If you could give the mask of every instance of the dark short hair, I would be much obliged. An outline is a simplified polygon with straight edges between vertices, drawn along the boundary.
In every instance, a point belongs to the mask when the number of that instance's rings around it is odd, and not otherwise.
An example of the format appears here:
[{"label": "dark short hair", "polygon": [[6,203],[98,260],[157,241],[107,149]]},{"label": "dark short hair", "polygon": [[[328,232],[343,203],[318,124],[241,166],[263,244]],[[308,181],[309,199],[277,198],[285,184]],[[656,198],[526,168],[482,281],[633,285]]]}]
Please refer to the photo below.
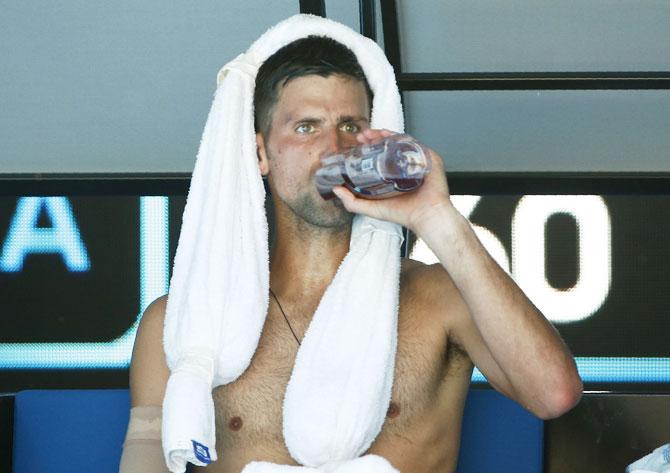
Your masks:
[{"label": "dark short hair", "polygon": [[254,97],[255,123],[255,130],[267,135],[270,129],[273,109],[278,99],[279,89],[287,84],[293,79],[309,75],[318,75],[322,77],[328,77],[332,75],[339,75],[348,76],[361,81],[365,86],[370,107],[372,103],[372,93],[364,73],[355,55],[349,48],[329,37],[311,35],[292,42],[278,50],[263,63],[259,69],[256,79]]}]

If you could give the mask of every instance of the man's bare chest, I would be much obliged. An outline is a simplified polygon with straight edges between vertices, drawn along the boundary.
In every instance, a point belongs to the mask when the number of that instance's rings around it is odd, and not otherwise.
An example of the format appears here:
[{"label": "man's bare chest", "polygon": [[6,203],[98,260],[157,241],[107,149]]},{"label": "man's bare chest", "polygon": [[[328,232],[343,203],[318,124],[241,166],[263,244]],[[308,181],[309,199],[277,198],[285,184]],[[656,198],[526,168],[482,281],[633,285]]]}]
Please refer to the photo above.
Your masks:
[{"label": "man's bare chest", "polygon": [[[285,389],[291,376],[298,345],[282,315],[271,308],[266,321],[257,350],[248,369],[234,382],[217,388],[214,393],[219,448],[229,449],[243,445],[283,445],[282,426],[282,408]],[[420,314],[404,309],[401,303],[398,331],[398,342],[392,399],[384,429],[392,431],[405,429],[422,418],[430,407],[444,375],[447,342],[445,332],[421,319]]]}]

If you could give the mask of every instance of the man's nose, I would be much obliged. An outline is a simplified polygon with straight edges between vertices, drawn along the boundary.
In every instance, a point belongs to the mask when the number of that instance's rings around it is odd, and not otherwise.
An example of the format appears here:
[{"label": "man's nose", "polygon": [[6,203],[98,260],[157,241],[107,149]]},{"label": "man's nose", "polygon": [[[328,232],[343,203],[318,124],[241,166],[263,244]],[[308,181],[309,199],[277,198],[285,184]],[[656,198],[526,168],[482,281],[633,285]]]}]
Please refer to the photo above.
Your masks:
[{"label": "man's nose", "polygon": [[332,154],[341,153],[351,148],[356,145],[355,137],[351,136],[351,134],[343,132],[336,128],[329,131],[327,138],[327,150],[326,154]]}]

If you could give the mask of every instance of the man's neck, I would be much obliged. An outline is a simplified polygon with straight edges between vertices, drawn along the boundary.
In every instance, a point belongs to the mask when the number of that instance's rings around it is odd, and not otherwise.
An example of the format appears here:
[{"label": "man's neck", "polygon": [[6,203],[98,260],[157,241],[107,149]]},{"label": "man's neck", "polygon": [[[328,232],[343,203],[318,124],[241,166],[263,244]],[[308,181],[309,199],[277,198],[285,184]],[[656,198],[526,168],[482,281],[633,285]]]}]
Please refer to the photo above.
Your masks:
[{"label": "man's neck", "polygon": [[349,243],[351,232],[351,227],[347,226],[335,229],[331,228],[319,228],[305,224],[297,226],[286,226],[278,225],[270,257],[270,284],[273,291],[285,299],[290,300],[297,300],[304,298],[320,297],[332,280],[343,259],[349,250]]}]

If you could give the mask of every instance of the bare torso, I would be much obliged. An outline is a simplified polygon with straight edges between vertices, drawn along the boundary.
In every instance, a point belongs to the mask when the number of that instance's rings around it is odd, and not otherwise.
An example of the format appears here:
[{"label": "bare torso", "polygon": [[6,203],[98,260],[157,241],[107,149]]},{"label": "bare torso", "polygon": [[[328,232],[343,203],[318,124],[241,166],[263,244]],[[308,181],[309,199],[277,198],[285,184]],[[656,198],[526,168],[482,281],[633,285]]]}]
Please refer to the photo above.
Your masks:
[{"label": "bare torso", "polygon": [[[434,311],[424,302],[412,271],[418,265],[404,262],[401,283],[398,346],[392,400],[383,428],[368,452],[383,456],[402,472],[423,473],[447,473],[455,470],[459,443],[462,413],[472,370],[470,359],[449,342],[445,321],[430,314]],[[217,451],[219,459],[202,471],[228,473],[238,473],[250,461],[267,461],[284,464],[296,465],[285,445],[282,434],[282,408],[284,392],[290,376],[298,346],[276,304],[271,304],[259,344],[250,366],[240,378],[231,384],[218,387],[214,392],[216,411]],[[303,334],[308,321],[291,320],[296,333]]]}]

